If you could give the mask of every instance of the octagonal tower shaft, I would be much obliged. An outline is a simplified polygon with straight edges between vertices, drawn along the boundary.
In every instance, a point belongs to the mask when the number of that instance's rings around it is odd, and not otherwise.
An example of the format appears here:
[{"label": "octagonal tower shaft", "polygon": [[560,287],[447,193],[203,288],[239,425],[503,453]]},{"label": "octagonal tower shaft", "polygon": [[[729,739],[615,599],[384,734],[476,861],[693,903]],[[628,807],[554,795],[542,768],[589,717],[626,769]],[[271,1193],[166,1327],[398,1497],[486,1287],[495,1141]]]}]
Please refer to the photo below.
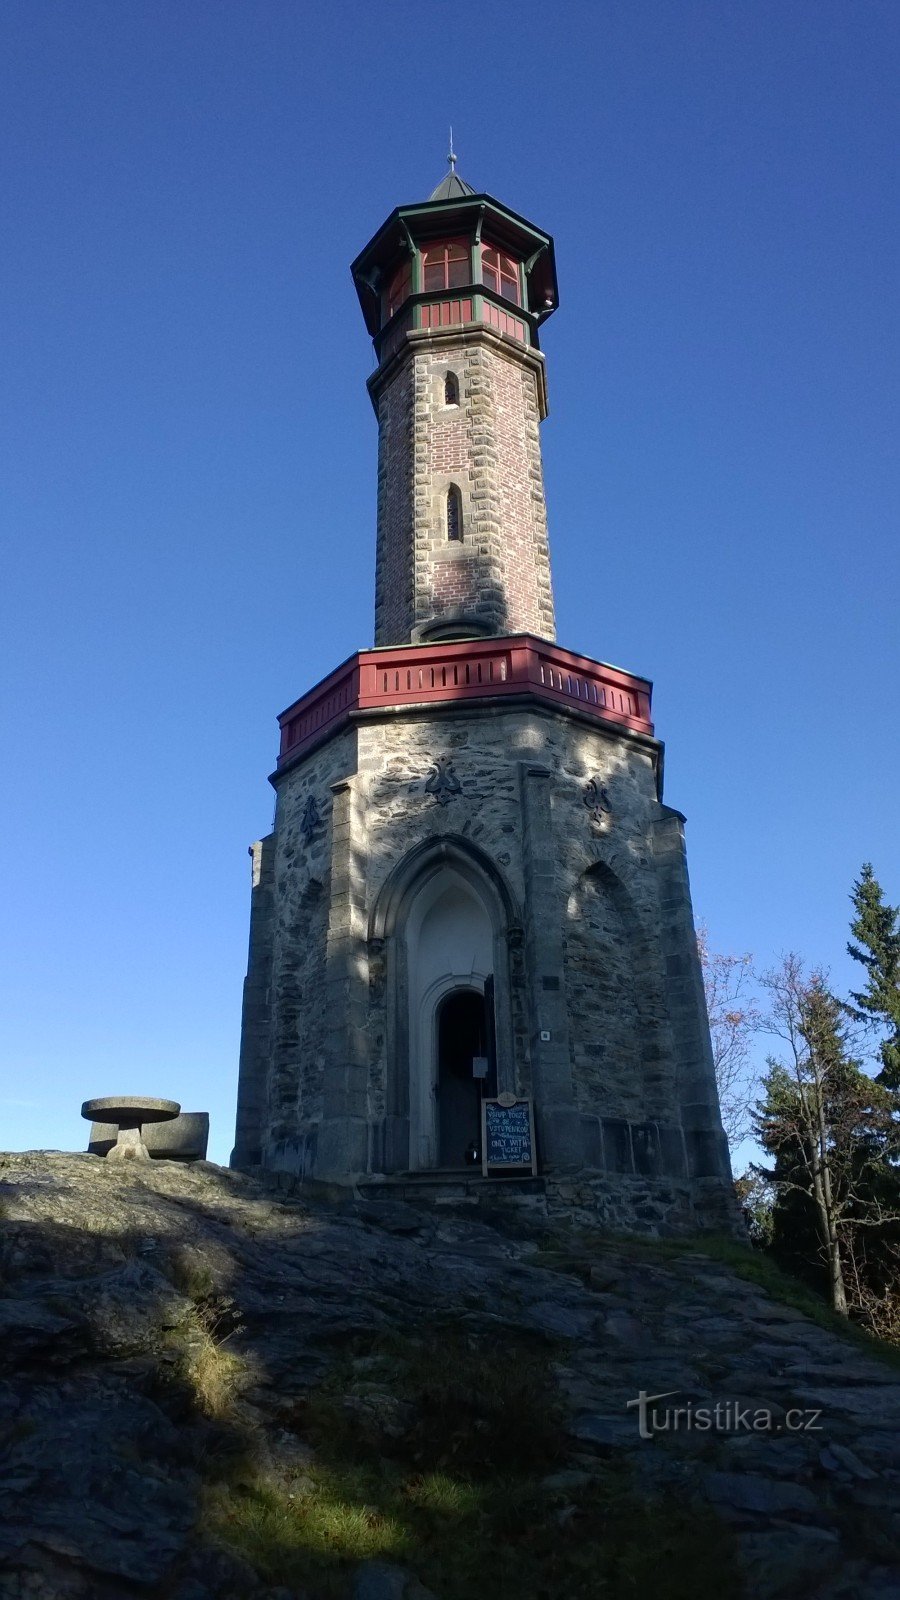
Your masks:
[{"label": "octagonal tower shaft", "polygon": [[395,211],[354,264],[353,273],[379,365],[368,386],[379,424],[378,521],[376,562],[375,647],[526,633],[553,641],[555,629],[539,426],[547,411],[544,360],[539,348],[538,327],[557,304],[552,239],[485,195],[475,195],[455,177],[424,204]]},{"label": "octagonal tower shaft", "polygon": [[378,511],[375,612],[375,646],[468,636],[530,633],[553,641],[555,629],[539,430],[542,377],[540,354],[497,338],[481,327],[450,332],[411,331],[389,366],[378,373],[372,387],[379,425]]}]

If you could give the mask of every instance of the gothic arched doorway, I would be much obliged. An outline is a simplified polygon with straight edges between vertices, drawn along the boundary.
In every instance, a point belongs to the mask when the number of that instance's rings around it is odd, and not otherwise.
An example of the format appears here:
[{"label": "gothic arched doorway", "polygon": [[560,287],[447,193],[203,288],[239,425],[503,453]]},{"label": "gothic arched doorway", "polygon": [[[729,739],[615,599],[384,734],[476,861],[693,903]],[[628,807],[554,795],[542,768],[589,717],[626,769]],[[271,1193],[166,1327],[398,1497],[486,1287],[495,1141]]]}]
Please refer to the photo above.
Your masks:
[{"label": "gothic arched doorway", "polygon": [[489,979],[484,992],[469,988],[452,990],[440,1003],[437,1013],[437,1071],[435,1084],[438,1164],[440,1168],[456,1168],[474,1164],[481,1156],[481,1098],[497,1094],[493,1036],[493,984]]},{"label": "gothic arched doorway", "polygon": [[[384,941],[385,989],[385,1171],[423,1171],[464,1166],[466,1148],[480,1142],[481,1083],[488,1084],[491,1094],[514,1087],[515,1078],[508,934],[519,921],[506,885],[489,859],[467,840],[444,838],[418,845],[397,866],[380,893],[370,923],[371,938]],[[488,1078],[474,1081],[473,1057],[489,1056]],[[442,1083],[446,1085],[443,1137],[441,1133]],[[449,1108],[457,1099],[467,1110]],[[463,1061],[469,1085],[463,1083]],[[458,1138],[464,1122],[467,1136]]]}]

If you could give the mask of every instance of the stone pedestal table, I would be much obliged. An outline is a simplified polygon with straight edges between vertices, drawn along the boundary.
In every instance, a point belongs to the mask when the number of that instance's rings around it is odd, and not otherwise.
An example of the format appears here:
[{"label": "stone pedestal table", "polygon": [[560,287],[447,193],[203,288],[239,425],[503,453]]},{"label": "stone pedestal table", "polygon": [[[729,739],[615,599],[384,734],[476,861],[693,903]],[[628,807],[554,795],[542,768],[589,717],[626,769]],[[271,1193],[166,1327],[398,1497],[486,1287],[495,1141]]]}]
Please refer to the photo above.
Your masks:
[{"label": "stone pedestal table", "polygon": [[91,1099],[83,1103],[81,1115],[89,1121],[99,1120],[115,1125],[118,1130],[116,1142],[108,1152],[105,1159],[112,1160],[138,1159],[147,1161],[151,1158],[141,1134],[142,1123],[168,1121],[180,1113],[180,1104],[166,1099],[136,1096],[115,1096]]}]

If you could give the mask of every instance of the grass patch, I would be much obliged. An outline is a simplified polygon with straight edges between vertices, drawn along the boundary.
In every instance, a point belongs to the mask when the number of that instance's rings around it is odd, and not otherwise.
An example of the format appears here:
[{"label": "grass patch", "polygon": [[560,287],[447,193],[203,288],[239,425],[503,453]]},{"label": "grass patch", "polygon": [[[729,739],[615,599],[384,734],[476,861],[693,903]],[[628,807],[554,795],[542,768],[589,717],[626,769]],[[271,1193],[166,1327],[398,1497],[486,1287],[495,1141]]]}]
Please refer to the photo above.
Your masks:
[{"label": "grass patch", "polygon": [[[244,1493],[217,1489],[208,1494],[205,1530],[235,1547],[269,1583],[308,1590],[320,1600],[350,1600],[354,1567],[361,1561],[379,1559],[404,1565],[443,1600],[468,1600],[486,1590],[495,1600],[617,1600],[652,1592],[658,1600],[702,1600],[722,1593],[723,1576],[734,1572],[731,1536],[710,1513],[662,1497],[649,1503],[636,1493],[625,1473],[610,1469],[581,1489],[549,1492],[541,1481],[566,1461],[566,1438],[549,1362],[559,1352],[548,1344],[498,1333],[467,1337],[441,1324],[413,1341],[392,1337],[353,1347],[306,1404],[288,1405],[279,1421],[312,1446],[312,1464],[286,1478],[262,1477]],[[736,1599],[740,1587],[729,1579],[728,1594]]]},{"label": "grass patch", "polygon": [[632,1258],[663,1262],[677,1262],[683,1268],[684,1257],[696,1256],[698,1272],[706,1263],[703,1258],[730,1268],[738,1277],[750,1282],[776,1300],[801,1312],[821,1327],[895,1368],[900,1368],[900,1348],[878,1338],[853,1321],[839,1315],[805,1283],[786,1271],[764,1252],[725,1235],[705,1234],[673,1238],[628,1237],[582,1233],[567,1228],[564,1232],[546,1232],[538,1239],[538,1264],[576,1277],[589,1285],[591,1266],[610,1259]]},{"label": "grass patch", "polygon": [[567,1497],[564,1509],[543,1491],[537,1479],[524,1476],[484,1478],[478,1483],[444,1474],[405,1475],[398,1467],[375,1470],[348,1467],[316,1470],[292,1492],[263,1482],[244,1495],[219,1491],[207,1502],[207,1525],[242,1554],[267,1582],[313,1592],[319,1600],[350,1600],[355,1565],[375,1558],[404,1566],[443,1600],[467,1600],[486,1591],[495,1600],[616,1600],[653,1594],[656,1600],[717,1600],[722,1593],[740,1600],[731,1535],[710,1515],[665,1497],[645,1503],[623,1476],[610,1472],[589,1489]]},{"label": "grass patch", "polygon": [[330,1458],[352,1463],[368,1457],[378,1462],[385,1456],[420,1472],[453,1471],[476,1477],[515,1469],[524,1460],[532,1470],[549,1472],[561,1457],[564,1441],[557,1389],[549,1367],[547,1344],[538,1339],[506,1338],[502,1345],[439,1324],[426,1339],[381,1338],[360,1353],[357,1345],[311,1398],[304,1419],[304,1430],[317,1450],[327,1449]]},{"label": "grass patch", "polygon": [[167,1266],[167,1275],[172,1284],[182,1295],[196,1303],[211,1295],[214,1288],[214,1280],[212,1272],[199,1251],[188,1247],[176,1247],[169,1255]]},{"label": "grass patch", "polygon": [[806,1284],[786,1271],[764,1252],[724,1236],[701,1235],[685,1240],[646,1240],[634,1241],[644,1253],[657,1259],[668,1259],[693,1254],[708,1257],[734,1271],[737,1276],[752,1283],[773,1298],[802,1312],[821,1327],[849,1341],[868,1354],[877,1356],[893,1367],[900,1368],[900,1348],[879,1339],[851,1320],[840,1316]]},{"label": "grass patch", "polygon": [[346,1579],[355,1564],[369,1559],[405,1560],[413,1553],[407,1529],[390,1511],[390,1497],[378,1483],[368,1484],[362,1474],[318,1472],[291,1489],[262,1480],[243,1494],[219,1488],[207,1502],[207,1518],[216,1534],[236,1548],[268,1583],[300,1587],[312,1582],[318,1597],[342,1596],[346,1591]]}]

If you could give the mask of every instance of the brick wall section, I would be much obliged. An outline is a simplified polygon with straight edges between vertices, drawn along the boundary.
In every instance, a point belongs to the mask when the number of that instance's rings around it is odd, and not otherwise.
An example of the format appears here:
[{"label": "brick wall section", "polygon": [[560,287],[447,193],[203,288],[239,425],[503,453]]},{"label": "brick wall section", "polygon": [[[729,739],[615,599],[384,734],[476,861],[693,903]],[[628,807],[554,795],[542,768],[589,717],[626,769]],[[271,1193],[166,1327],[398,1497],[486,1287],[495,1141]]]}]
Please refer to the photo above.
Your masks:
[{"label": "brick wall section", "polygon": [[[524,631],[554,640],[555,628],[539,435],[542,359],[538,354],[481,329],[414,335],[371,385],[379,422],[379,519],[376,565],[376,646],[403,643],[426,636],[430,624],[474,621],[473,630],[495,635]],[[451,483],[460,490],[463,520],[462,540],[447,538],[446,497]],[[445,405],[446,373],[453,372],[459,383],[459,405]]]},{"label": "brick wall section", "polygon": [[477,592],[480,571],[478,563],[474,558],[442,562],[436,565],[431,581],[430,596],[435,614],[446,615],[455,608],[474,610],[472,595]]}]

